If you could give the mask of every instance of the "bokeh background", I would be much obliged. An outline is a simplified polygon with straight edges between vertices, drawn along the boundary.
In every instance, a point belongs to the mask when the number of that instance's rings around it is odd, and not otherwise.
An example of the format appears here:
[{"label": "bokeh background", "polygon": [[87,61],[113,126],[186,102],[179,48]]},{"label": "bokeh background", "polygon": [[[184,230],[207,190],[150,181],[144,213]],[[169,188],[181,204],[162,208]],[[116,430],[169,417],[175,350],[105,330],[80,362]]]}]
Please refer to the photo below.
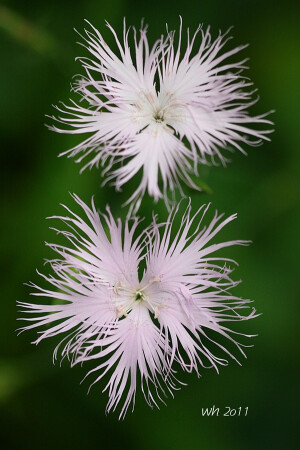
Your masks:
[{"label": "bokeh background", "polygon": [[[116,449],[207,449],[297,449],[295,437],[297,415],[298,367],[298,319],[296,289],[299,285],[299,233],[296,227],[299,167],[299,53],[299,10],[297,0],[224,0],[175,2],[171,0],[95,0],[75,1],[14,0],[0,3],[0,38],[1,184],[1,291],[0,432],[2,449]],[[142,16],[149,25],[150,42],[165,31],[165,23],[178,30],[179,14],[183,16],[184,24],[194,30],[199,23],[210,24],[214,35],[234,24],[232,44],[251,43],[243,54],[250,57],[250,75],[262,98],[252,111],[258,114],[275,108],[273,119],[277,126],[271,142],[257,148],[248,148],[248,157],[235,153],[227,168],[213,167],[201,170],[201,180],[211,188],[211,193],[191,193],[194,208],[210,200],[215,208],[228,214],[238,212],[239,218],[221,234],[224,239],[251,239],[254,243],[248,248],[236,248],[226,252],[240,263],[235,276],[244,280],[234,294],[255,300],[255,306],[262,315],[254,321],[241,324],[241,331],[259,334],[241,367],[232,362],[217,375],[211,370],[203,370],[201,379],[191,375],[181,377],[189,384],[158,410],[151,410],[138,395],[136,410],[119,423],[117,414],[105,417],[106,394],[101,394],[101,386],[96,387],[87,395],[88,383],[78,384],[85,373],[84,368],[52,365],[51,353],[57,341],[44,342],[37,348],[30,344],[36,333],[28,332],[16,337],[16,300],[28,301],[30,289],[23,284],[29,280],[38,281],[35,269],[43,267],[43,258],[52,257],[44,242],[55,240],[54,232],[49,229],[45,216],[62,213],[60,202],[72,205],[68,192],[75,192],[88,202],[93,193],[98,208],[103,209],[108,202],[114,213],[124,218],[126,211],[119,206],[127,198],[131,188],[117,195],[111,187],[100,188],[101,178],[97,169],[79,174],[79,166],[71,159],[57,158],[58,153],[74,145],[77,140],[72,137],[52,133],[44,127],[45,114],[53,114],[52,104],[68,99],[71,77],[82,70],[73,58],[84,53],[84,49],[75,44],[78,38],[73,29],[83,30],[85,17],[102,30],[109,43],[113,40],[104,24],[105,18],[120,32],[124,15],[128,24],[139,25]],[[215,405],[225,412],[225,406],[249,408],[247,417],[202,417],[201,409]],[[163,204],[154,205],[147,197],[139,214],[150,220],[153,206],[163,220],[166,215]]]}]

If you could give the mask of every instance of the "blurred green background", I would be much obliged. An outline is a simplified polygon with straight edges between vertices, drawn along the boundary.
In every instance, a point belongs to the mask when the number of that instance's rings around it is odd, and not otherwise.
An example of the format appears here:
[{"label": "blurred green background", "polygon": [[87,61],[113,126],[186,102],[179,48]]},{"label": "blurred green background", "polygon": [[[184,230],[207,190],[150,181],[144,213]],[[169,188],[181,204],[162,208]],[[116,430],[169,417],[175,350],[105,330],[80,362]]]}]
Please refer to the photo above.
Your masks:
[{"label": "blurred green background", "polygon": [[[299,285],[297,277],[299,267],[297,217],[299,150],[299,84],[299,1],[238,0],[186,1],[175,3],[170,0],[51,1],[31,0],[27,2],[16,0],[0,3],[1,68],[0,72],[1,148],[1,227],[1,265],[2,281],[0,387],[1,449],[116,449],[210,449],[297,449],[295,437],[297,412],[298,371],[298,323],[296,289]],[[30,280],[39,281],[34,268],[43,269],[43,258],[53,256],[42,242],[55,240],[54,232],[49,229],[45,216],[61,213],[60,202],[74,206],[67,192],[75,192],[86,201],[94,194],[97,206],[102,210],[108,202],[114,213],[126,217],[120,206],[130,192],[117,195],[111,187],[100,188],[100,174],[96,169],[79,174],[79,166],[72,160],[56,156],[79,141],[72,137],[52,133],[44,127],[45,114],[53,114],[52,104],[68,99],[70,78],[81,71],[80,64],[73,59],[85,51],[75,43],[79,39],[72,27],[82,31],[86,17],[112,42],[104,23],[105,18],[120,32],[124,15],[128,24],[139,26],[142,16],[149,25],[149,38],[152,43],[165,29],[165,23],[178,30],[179,14],[183,15],[184,25],[194,30],[198,24],[211,25],[214,34],[233,25],[234,44],[251,43],[243,55],[251,57],[249,73],[262,98],[251,113],[260,113],[276,108],[272,117],[277,127],[271,142],[257,148],[248,148],[248,157],[235,153],[228,168],[214,167],[201,170],[202,180],[212,188],[213,194],[191,193],[194,207],[211,200],[215,208],[228,214],[238,212],[239,218],[221,234],[224,239],[252,239],[251,247],[231,249],[225,253],[241,263],[234,277],[243,279],[234,294],[255,300],[255,306],[262,315],[251,323],[240,324],[240,331],[259,333],[241,368],[233,362],[218,375],[211,370],[203,370],[201,380],[194,375],[182,376],[189,385],[167,400],[167,407],[152,411],[139,395],[134,413],[129,412],[122,423],[116,414],[105,416],[104,410],[107,399],[99,384],[86,396],[88,383],[78,384],[85,373],[85,368],[69,369],[67,364],[52,366],[51,356],[56,340],[44,342],[37,347],[30,345],[36,333],[28,332],[16,337],[16,300],[28,301],[30,289],[22,284]],[[201,408],[214,405],[225,411],[225,406],[249,408],[247,417],[202,417]],[[153,206],[163,220],[166,215],[163,204],[154,205],[147,197],[140,212],[149,222]]]}]

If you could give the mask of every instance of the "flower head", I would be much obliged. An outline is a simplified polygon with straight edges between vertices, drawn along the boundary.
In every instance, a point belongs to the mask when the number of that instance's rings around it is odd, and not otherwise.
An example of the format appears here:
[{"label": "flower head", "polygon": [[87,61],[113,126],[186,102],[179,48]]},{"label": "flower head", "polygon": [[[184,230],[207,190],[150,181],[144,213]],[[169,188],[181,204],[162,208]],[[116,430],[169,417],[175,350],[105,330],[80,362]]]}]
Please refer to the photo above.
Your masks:
[{"label": "flower head", "polygon": [[216,213],[208,226],[201,225],[208,208],[203,206],[192,217],[190,204],[183,215],[179,228],[175,231],[173,223],[178,211],[178,207],[172,212],[166,223],[158,224],[154,218],[152,225],[140,234],[137,233],[138,219],[127,220],[123,226],[120,220],[115,221],[108,208],[106,215],[100,215],[92,204],[91,209],[74,194],[74,198],[86,215],[87,222],[67,208],[69,215],[65,217],[56,217],[68,225],[67,230],[59,231],[69,242],[69,246],[48,244],[59,256],[49,262],[54,275],[41,275],[47,283],[47,288],[31,284],[35,289],[33,295],[50,299],[47,304],[25,303],[19,302],[23,312],[31,315],[21,319],[31,322],[21,330],[47,326],[39,334],[35,344],[47,338],[64,334],[63,339],[54,351],[54,359],[59,352],[74,364],[94,360],[95,366],[88,374],[97,374],[92,384],[99,381],[108,373],[110,377],[104,390],[108,390],[108,399],[107,411],[114,410],[123,396],[123,404],[120,415],[124,417],[130,403],[134,404],[139,377],[145,398],[149,405],[157,404],[167,392],[172,393],[178,384],[175,374],[176,365],[188,372],[196,371],[199,376],[199,367],[213,367],[218,371],[218,365],[227,365],[227,360],[219,356],[220,351],[237,361],[233,353],[216,341],[216,333],[229,340],[244,356],[243,345],[235,339],[237,333],[226,326],[226,322],[246,320],[255,316],[254,309],[247,315],[242,314],[249,306],[249,301],[234,296],[228,291],[239,283],[231,279],[233,269],[228,265],[234,261],[213,255],[216,251],[234,245],[246,245],[246,241],[211,242],[220,230],[237,216],[233,215],[225,219]]},{"label": "flower head", "polygon": [[167,191],[179,188],[182,181],[197,189],[190,175],[197,174],[197,165],[220,161],[224,165],[228,160],[222,154],[222,149],[237,149],[243,152],[242,144],[257,145],[263,140],[269,140],[270,129],[260,129],[270,123],[265,114],[251,117],[246,110],[254,104],[252,83],[242,75],[247,59],[235,61],[231,58],[244,49],[245,45],[225,51],[225,46],[230,39],[227,32],[212,40],[209,27],[205,31],[200,25],[191,38],[188,29],[185,50],[182,41],[182,22],[180,26],[177,46],[175,42],[175,32],[168,32],[167,37],[161,37],[150,50],[146,33],[146,27],[142,26],[139,33],[133,27],[133,46],[129,43],[130,33],[124,22],[123,37],[121,42],[112,27],[107,24],[114,36],[117,46],[116,53],[109,47],[97,29],[85,30],[84,45],[90,53],[90,58],[84,57],[79,58],[86,75],[78,78],[72,88],[79,94],[83,103],[79,105],[74,101],[68,106],[56,107],[63,115],[53,119],[69,127],[67,129],[54,126],[49,128],[64,133],[89,134],[88,138],[73,148],[63,153],[71,157],[77,157],[77,162],[87,161],[83,168],[106,164],[104,171],[105,181],[113,180],[117,190],[121,189],[129,180],[139,173],[141,177],[139,186],[128,201],[136,211],[146,190],[156,200],[163,197],[168,204]]}]

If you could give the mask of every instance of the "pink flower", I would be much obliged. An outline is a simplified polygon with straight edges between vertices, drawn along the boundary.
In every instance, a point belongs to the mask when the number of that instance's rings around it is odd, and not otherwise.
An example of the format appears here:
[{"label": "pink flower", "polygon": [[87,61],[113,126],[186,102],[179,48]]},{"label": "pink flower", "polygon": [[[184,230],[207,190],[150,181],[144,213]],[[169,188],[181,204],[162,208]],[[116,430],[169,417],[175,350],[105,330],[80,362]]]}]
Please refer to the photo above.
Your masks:
[{"label": "pink flower", "polygon": [[199,373],[200,367],[214,367],[218,372],[218,365],[227,365],[227,360],[219,356],[220,351],[237,361],[236,357],[216,340],[216,332],[228,339],[244,356],[243,345],[236,340],[237,333],[226,326],[226,322],[246,320],[255,316],[254,308],[247,316],[242,314],[249,306],[249,301],[234,296],[228,291],[239,283],[231,279],[233,269],[228,265],[234,261],[213,255],[216,251],[235,245],[247,245],[247,241],[212,242],[222,228],[236,218],[236,214],[226,218],[216,213],[208,226],[201,225],[208,208],[204,205],[192,216],[190,203],[182,216],[179,229],[174,229],[173,221],[178,213],[179,206],[170,214],[166,223],[159,224],[155,221],[140,234],[137,233],[138,219],[127,220],[123,226],[119,218],[116,222],[108,208],[106,215],[100,215],[96,210],[93,202],[90,208],[74,194],[75,200],[85,212],[87,222],[66,207],[69,215],[65,217],[53,217],[68,225],[67,230],[59,231],[69,242],[68,246],[48,244],[59,256],[49,262],[54,275],[41,275],[47,283],[47,288],[30,283],[36,290],[32,295],[51,299],[45,304],[18,302],[24,313],[30,313],[21,319],[30,322],[21,331],[43,326],[35,343],[47,338],[63,334],[63,339],[54,351],[54,360],[61,353],[62,359],[67,358],[72,365],[94,360],[95,366],[87,375],[95,374],[93,384],[101,380],[105,374],[110,373],[109,381],[104,389],[108,391],[107,411],[115,410],[122,398],[120,417],[124,417],[130,404],[134,407],[138,378],[147,403],[152,406],[177,387],[174,364],[179,364],[184,371]]},{"label": "pink flower", "polygon": [[121,42],[112,27],[107,24],[115,39],[119,54],[114,53],[107,44],[98,30],[92,27],[93,31],[85,30],[84,45],[90,53],[90,57],[79,57],[86,76],[79,77],[72,88],[84,102],[79,104],[72,100],[70,106],[56,107],[62,115],[54,119],[69,128],[50,127],[53,131],[75,134],[90,134],[84,141],[62,154],[77,158],[77,162],[87,161],[82,169],[105,165],[104,182],[113,180],[117,191],[139,173],[141,178],[138,187],[128,201],[136,212],[146,191],[156,200],[162,197],[168,205],[168,190],[181,189],[181,180],[194,188],[199,189],[189,175],[197,173],[197,165],[220,161],[224,166],[228,161],[221,150],[235,148],[244,153],[242,144],[257,145],[264,140],[269,140],[268,135],[272,130],[262,128],[271,123],[264,114],[251,117],[247,111],[257,100],[252,98],[256,90],[251,89],[252,83],[242,74],[247,60],[234,61],[233,57],[247,46],[246,45],[223,51],[230,38],[228,32],[212,40],[209,27],[205,30],[200,25],[192,37],[187,28],[187,43],[184,49],[181,42],[182,34],[182,23],[179,31],[178,42],[175,46],[175,32],[168,32],[167,37],[159,39],[150,49],[146,33],[146,27],[142,26],[139,33],[133,27],[133,46],[129,42],[130,31],[124,23],[123,37]]}]

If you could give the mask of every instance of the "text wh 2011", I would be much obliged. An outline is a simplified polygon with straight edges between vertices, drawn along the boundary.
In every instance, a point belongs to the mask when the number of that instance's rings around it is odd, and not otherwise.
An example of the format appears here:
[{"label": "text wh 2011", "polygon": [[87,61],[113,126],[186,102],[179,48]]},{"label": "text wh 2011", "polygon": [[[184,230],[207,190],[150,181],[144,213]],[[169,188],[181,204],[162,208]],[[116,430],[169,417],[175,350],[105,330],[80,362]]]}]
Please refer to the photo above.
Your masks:
[{"label": "text wh 2011", "polygon": [[204,408],[202,408],[202,416],[206,416],[210,417],[215,416],[223,416],[227,417],[242,416],[247,416],[248,412],[248,407],[243,407],[233,408],[229,406],[225,406],[224,410],[223,412],[220,408],[213,405],[212,407]]}]

